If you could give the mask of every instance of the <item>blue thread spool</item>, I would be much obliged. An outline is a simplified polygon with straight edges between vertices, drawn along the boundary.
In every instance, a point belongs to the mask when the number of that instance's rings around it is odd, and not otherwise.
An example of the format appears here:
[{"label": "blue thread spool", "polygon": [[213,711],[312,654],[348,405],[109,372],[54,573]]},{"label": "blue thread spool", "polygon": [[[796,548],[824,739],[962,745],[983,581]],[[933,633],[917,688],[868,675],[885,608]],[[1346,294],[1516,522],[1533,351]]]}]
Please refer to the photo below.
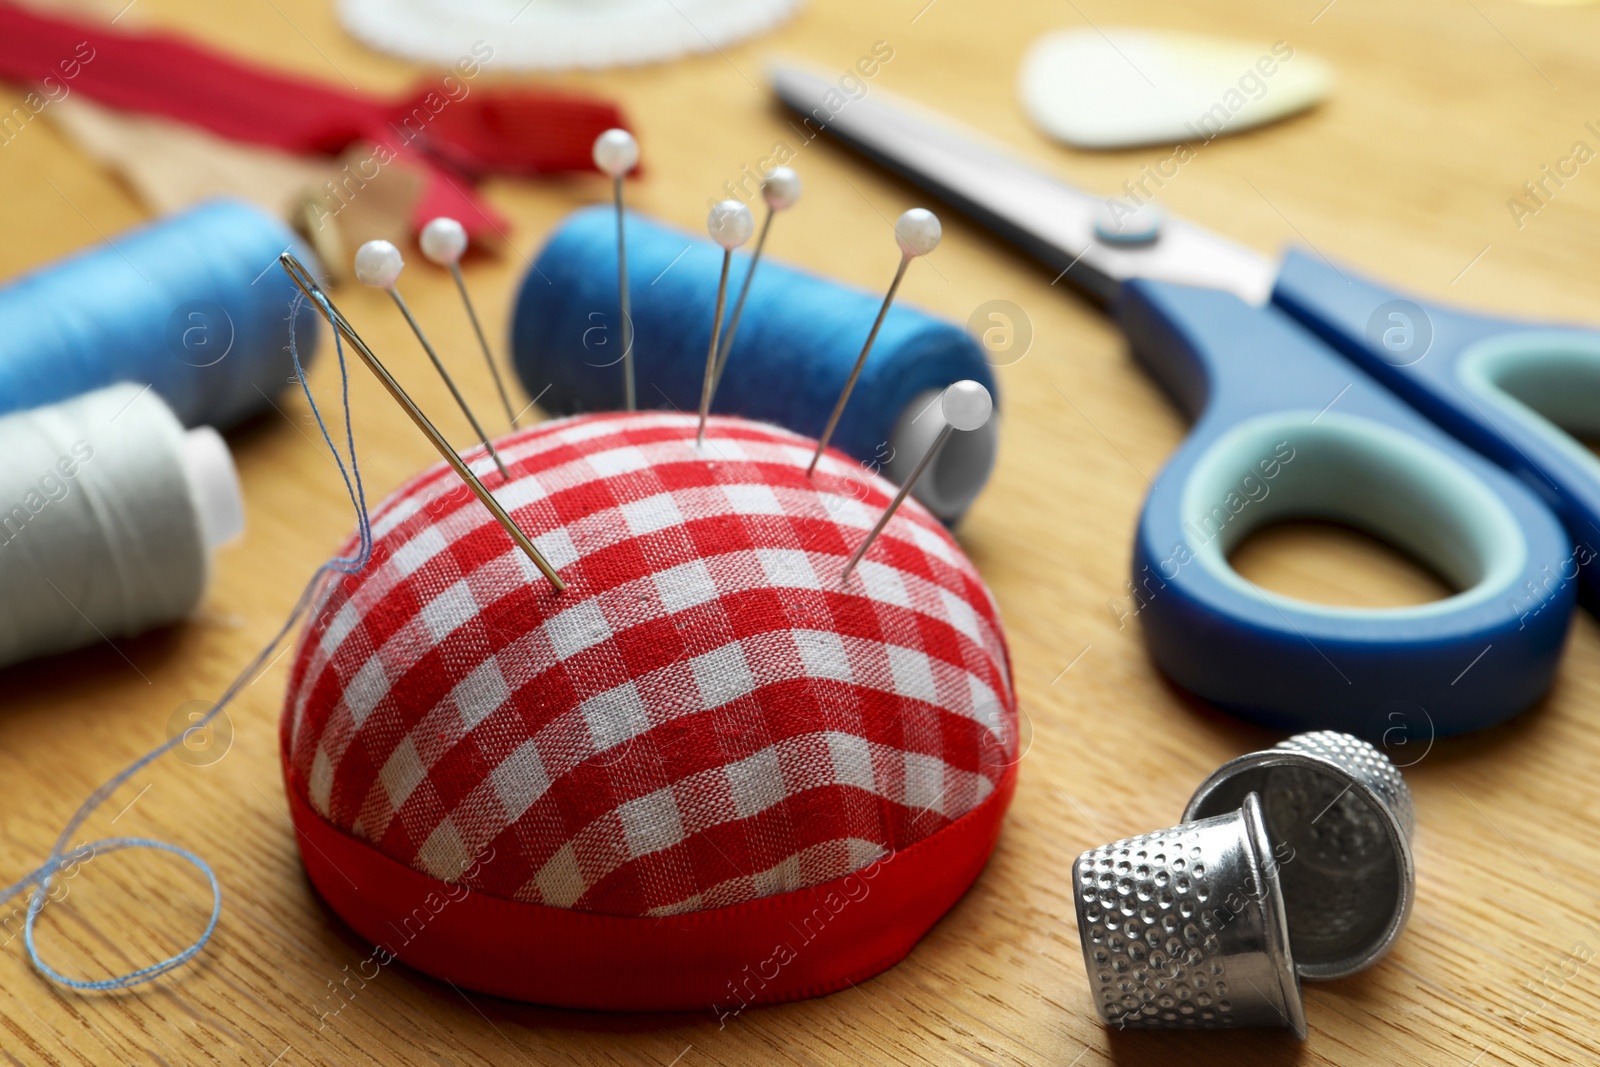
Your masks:
[{"label": "blue thread spool", "polygon": [[[310,263],[309,252],[285,224],[260,209],[240,200],[215,200],[117,236],[112,240],[20,277],[0,290],[0,413],[50,404],[121,381],[151,384],[185,425],[229,426],[267,406],[266,399],[289,383],[294,368],[286,349],[293,286],[276,265],[277,256],[288,248]],[[317,337],[313,313],[302,307],[297,325],[303,338]]]},{"label": "blue thread spool", "polygon": [[[764,259],[753,284],[712,410],[766,420],[814,438],[820,434],[883,299]],[[592,207],[570,215],[551,237],[521,286],[512,325],[513,363],[528,394],[556,413],[620,409],[624,398],[617,307],[615,214],[610,207]],[[957,326],[898,303],[889,313],[831,443],[897,481],[908,475],[941,427],[936,401],[945,386],[969,378],[996,393],[995,380],[980,345]],[[626,225],[639,407],[697,409],[723,251],[716,245],[630,213]],[[915,489],[917,498],[946,521],[958,518],[980,491],[992,468],[998,439],[993,419],[984,429],[955,435]],[[730,272],[729,291],[738,291],[750,260],[740,254]]]}]

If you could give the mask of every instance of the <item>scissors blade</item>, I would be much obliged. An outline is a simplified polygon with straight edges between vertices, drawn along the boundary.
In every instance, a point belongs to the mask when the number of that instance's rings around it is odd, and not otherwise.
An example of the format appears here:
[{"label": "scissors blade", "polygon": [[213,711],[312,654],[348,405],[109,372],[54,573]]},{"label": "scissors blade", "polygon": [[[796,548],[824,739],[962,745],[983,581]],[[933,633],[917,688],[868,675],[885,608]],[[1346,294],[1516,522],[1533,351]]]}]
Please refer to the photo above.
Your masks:
[{"label": "scissors blade", "polygon": [[768,71],[775,92],[786,105],[803,116],[808,131],[821,128],[1000,234],[1099,302],[1109,302],[1126,279],[1151,278],[1232,292],[1253,305],[1267,302],[1277,272],[1273,260],[1181,219],[1168,217],[1155,241],[1137,246],[1107,244],[1095,236],[1095,218],[1104,210],[1105,198],[1069,186],[935,114],[877,89],[859,99],[844,98],[835,82],[799,67],[776,63]]}]

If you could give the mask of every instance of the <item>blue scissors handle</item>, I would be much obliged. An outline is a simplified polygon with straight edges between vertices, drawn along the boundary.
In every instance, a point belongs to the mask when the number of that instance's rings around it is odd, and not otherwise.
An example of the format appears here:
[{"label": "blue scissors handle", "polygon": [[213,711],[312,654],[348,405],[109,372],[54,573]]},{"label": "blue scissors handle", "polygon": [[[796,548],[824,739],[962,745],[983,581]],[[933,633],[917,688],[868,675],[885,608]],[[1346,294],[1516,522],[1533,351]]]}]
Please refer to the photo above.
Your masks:
[{"label": "blue scissors handle", "polygon": [[1288,253],[1272,299],[1296,319],[1457,437],[1516,474],[1561,516],[1575,545],[1571,557],[1540,580],[1562,582],[1580,575],[1585,601],[1600,606],[1600,461],[1577,437],[1600,438],[1600,334],[1592,330],[1538,325],[1472,314],[1418,301],[1298,251]]},{"label": "blue scissors handle", "polygon": [[[1196,421],[1194,428],[1152,487],[1139,523],[1134,560],[1134,601],[1153,656],[1170,678],[1208,701],[1275,729],[1340,728],[1374,737],[1402,716],[1410,729],[1456,734],[1500,721],[1535,702],[1551,684],[1568,623],[1575,590],[1542,579],[1572,554],[1570,540],[1550,510],[1521,482],[1439,429],[1276,307],[1255,307],[1228,293],[1159,282],[1134,280],[1123,287],[1116,310],[1138,356]],[[1430,604],[1381,610],[1325,606],[1288,597],[1248,583],[1228,562],[1228,552],[1255,528],[1288,518],[1324,518],[1360,527],[1407,550],[1455,585],[1456,594]]]},{"label": "blue scissors handle", "polygon": [[[1577,526],[1597,513],[1573,509],[1578,480],[1559,473],[1586,465],[1571,447],[1558,464],[1559,437],[1506,425],[1517,403],[1544,418],[1582,429],[1589,411],[1600,411],[1600,346],[1569,333],[1559,340],[1505,336],[1521,328],[1438,312],[1431,344],[1441,356],[1463,338],[1459,380],[1426,381],[1446,360],[1429,355],[1404,377],[1373,364],[1365,332],[1376,306],[1393,295],[1294,254],[1281,272],[1266,257],[1172,217],[1155,240],[1131,247],[1096,239],[1104,199],[1066,185],[983,140],[878,93],[842,111],[827,104],[834,89],[826,76],[780,67],[773,72],[775,90],[797,112],[1005,236],[1095,299],[1117,308],[1138,353],[1198,422],[1150,493],[1136,539],[1134,594],[1154,657],[1174,680],[1205,698],[1264,723],[1289,729],[1338,727],[1380,735],[1401,715],[1404,727],[1458,733],[1501,720],[1537,700],[1551,682],[1577,584],[1560,576],[1576,565],[1571,543],[1544,496]],[[1264,522],[1296,516],[1333,518],[1368,529],[1415,553],[1456,585],[1459,592],[1433,604],[1375,611],[1312,605],[1254,587],[1228,566],[1227,550]],[[1580,363],[1590,368],[1583,402],[1568,402],[1557,369]],[[1479,424],[1462,413],[1475,405],[1491,413]],[[1440,426],[1495,458],[1479,456]]]}]

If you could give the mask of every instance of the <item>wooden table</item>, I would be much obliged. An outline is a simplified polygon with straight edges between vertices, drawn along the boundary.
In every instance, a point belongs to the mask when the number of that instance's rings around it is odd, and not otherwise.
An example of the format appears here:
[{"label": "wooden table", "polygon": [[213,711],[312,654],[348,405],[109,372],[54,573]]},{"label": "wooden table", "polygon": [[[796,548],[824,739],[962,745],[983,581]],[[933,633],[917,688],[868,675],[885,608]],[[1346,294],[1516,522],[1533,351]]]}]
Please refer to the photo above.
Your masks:
[{"label": "wooden table", "polygon": [[[279,775],[276,728],[285,670],[281,661],[231,707],[232,750],[210,767],[167,760],[137,777],[84,831],[156,836],[195,848],[216,866],[227,900],[215,940],[194,965],[128,994],[90,997],[63,992],[32,974],[19,940],[0,930],[0,1042],[7,1063],[448,1064],[1024,1063],[1589,1064],[1600,1058],[1597,874],[1600,746],[1584,724],[1600,696],[1600,629],[1580,614],[1553,693],[1511,725],[1407,752],[1419,816],[1416,913],[1394,953],[1360,977],[1306,987],[1310,1040],[1300,1045],[1284,1032],[1116,1036],[1093,1016],[1066,873],[1081,849],[1173,822],[1194,783],[1221,761],[1275,739],[1189,701],[1153,670],[1136,625],[1117,625],[1132,528],[1148,483],[1186,428],[1107,321],[983,232],[947,214],[944,246],[907,279],[903,298],[960,322],[990,298],[1021,305],[1037,333],[1030,353],[999,371],[1005,406],[1000,467],[959,536],[994,588],[1005,616],[1032,741],[1002,842],[982,880],[901,966],[858,988],[818,1000],[747,1013],[733,1023],[556,1012],[462,993],[395,965],[318,1028],[345,973],[367,950],[317,902],[300,868]],[[1598,143],[1584,121],[1600,118],[1599,9],[1483,0],[1161,0],[1127,13],[1109,2],[820,1],[760,41],[661,66],[558,79],[621,100],[639,131],[651,172],[632,195],[640,209],[697,228],[709,197],[792,132],[762,86],[762,57],[777,50],[842,70],[882,39],[895,53],[873,84],[918,98],[1035,155],[1087,187],[1112,191],[1167,150],[1082,154],[1051,145],[1027,125],[1013,97],[1016,66],[1030,39],[1047,28],[1137,23],[1291,44],[1337,66],[1337,95],[1311,116],[1207,145],[1162,192],[1167,207],[1267,251],[1294,240],[1435,297],[1509,312],[1593,322],[1600,164],[1591,164],[1518,228],[1505,202],[1578,140]],[[163,737],[175,707],[215,696],[281,623],[299,588],[352,522],[300,397],[284,395],[281,413],[233,436],[249,508],[249,536],[224,554],[202,611],[189,624],[0,673],[0,875],[26,870],[94,785]],[[77,973],[106,975],[175,951],[204,925],[205,884],[171,857],[126,852],[94,862],[44,924],[54,960]],[[67,145],[45,122],[0,150],[0,274],[9,275],[134,224],[142,212],[117,183]],[[418,70],[355,45],[322,0],[248,0],[224,6],[143,0],[130,16],[311,77],[388,91],[410,84]],[[798,151],[807,198],[773,233],[771,254],[866,287],[882,286],[894,264],[889,221],[919,196],[840,149],[821,142]],[[1438,580],[1361,535],[1302,525],[1257,535],[1234,558],[1246,575],[1282,591],[1350,603],[1397,604],[1441,595]],[[490,183],[488,195],[517,225],[505,257],[473,266],[470,279],[488,321],[502,324],[527,258],[562,214],[607,195],[601,179]],[[354,376],[356,428],[369,491],[384,492],[432,458],[427,445],[367,376]],[[381,294],[345,287],[343,307],[437,412],[449,403]],[[417,269],[406,289],[422,320],[465,332],[447,276]],[[487,377],[468,375],[479,411],[496,409]],[[324,359],[313,381],[325,393],[337,380]]]}]

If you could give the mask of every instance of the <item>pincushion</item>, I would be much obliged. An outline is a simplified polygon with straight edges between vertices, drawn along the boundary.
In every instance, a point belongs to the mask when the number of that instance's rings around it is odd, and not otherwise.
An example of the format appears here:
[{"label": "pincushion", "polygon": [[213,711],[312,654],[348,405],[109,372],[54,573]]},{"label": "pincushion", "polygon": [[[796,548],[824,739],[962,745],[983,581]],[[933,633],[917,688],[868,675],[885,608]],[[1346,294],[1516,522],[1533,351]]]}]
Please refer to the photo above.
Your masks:
[{"label": "pincushion", "polygon": [[443,463],[414,478],[372,512],[372,562],[324,588],[296,651],[281,728],[287,790],[308,874],[329,905],[383,953],[470,988],[542,1003],[589,1008],[726,1010],[829,992],[895,964],[970,885],[991,852],[1015,780],[1016,705],[997,608],[975,569],[939,522],[908,500],[847,581],[839,573],[895,488],[834,451],[806,478],[814,441],[762,423],[714,416],[698,450],[693,416],[657,412],[591,415],[542,424],[497,443],[513,474],[509,485],[479,466],[488,486],[570,585],[558,595]]}]

